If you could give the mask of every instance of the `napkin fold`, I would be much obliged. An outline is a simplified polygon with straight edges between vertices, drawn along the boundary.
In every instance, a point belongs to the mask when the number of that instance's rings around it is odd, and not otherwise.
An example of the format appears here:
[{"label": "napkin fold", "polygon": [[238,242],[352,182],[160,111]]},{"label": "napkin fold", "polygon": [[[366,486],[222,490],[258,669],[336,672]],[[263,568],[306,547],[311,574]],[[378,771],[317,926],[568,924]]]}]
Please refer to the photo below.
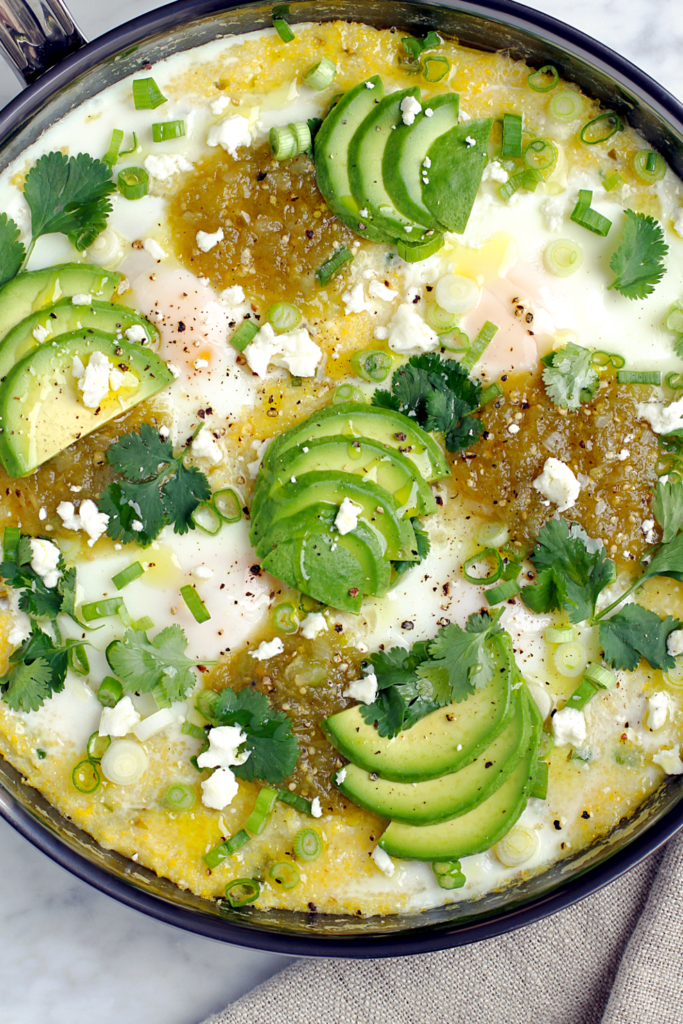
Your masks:
[{"label": "napkin fold", "polygon": [[361,961],[330,959],[300,960],[203,1024],[466,1024],[683,1024],[683,835],[679,835],[661,850],[598,893],[553,916],[521,930],[466,947],[418,956]]}]

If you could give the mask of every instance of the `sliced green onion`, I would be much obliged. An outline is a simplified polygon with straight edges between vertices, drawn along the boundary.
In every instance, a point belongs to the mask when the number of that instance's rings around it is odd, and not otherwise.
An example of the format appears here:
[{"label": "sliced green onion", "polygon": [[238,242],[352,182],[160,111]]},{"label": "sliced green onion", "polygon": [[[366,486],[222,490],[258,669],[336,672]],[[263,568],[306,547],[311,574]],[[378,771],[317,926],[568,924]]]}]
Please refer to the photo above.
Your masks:
[{"label": "sliced green onion", "polygon": [[129,155],[137,151],[138,146],[137,135],[135,132],[132,132],[132,144],[130,148],[126,149],[121,149],[119,152],[119,156]]},{"label": "sliced green onion", "polygon": [[85,621],[88,622],[101,618],[117,615],[123,605],[123,599],[119,597],[114,597],[90,603],[81,607],[81,613]]},{"label": "sliced green onion", "polygon": [[536,830],[525,826],[517,826],[505,835],[494,847],[497,858],[507,867],[516,867],[532,858],[538,852],[540,845],[540,840]]},{"label": "sliced green onion", "polygon": [[100,761],[103,755],[111,743],[111,736],[100,736],[98,732],[93,732],[89,738],[86,745],[86,752],[89,759],[93,761]]},{"label": "sliced green onion", "polygon": [[457,860],[453,861],[436,861],[432,863],[432,868],[440,887],[448,890],[453,889],[460,888],[466,883],[466,877],[462,871],[460,861]]},{"label": "sliced green onion", "polygon": [[214,720],[215,706],[218,699],[218,694],[215,690],[203,689],[197,696],[195,704],[196,709],[206,720]]},{"label": "sliced green onion", "polygon": [[212,497],[212,504],[223,521],[230,524],[240,521],[242,517],[243,512],[240,498],[232,488],[225,488],[215,492]]},{"label": "sliced green onion", "polygon": [[311,816],[312,804],[309,800],[294,792],[287,790],[278,790],[278,800],[294,808],[301,813]]},{"label": "sliced green onion", "polygon": [[83,675],[88,675],[90,670],[88,655],[83,644],[70,647],[68,654],[68,662],[71,669],[78,674]]},{"label": "sliced green onion", "polygon": [[320,61],[309,69],[303,77],[303,83],[310,88],[317,91],[321,91],[328,87],[334,79],[337,71],[337,67],[335,63],[328,58],[323,56]]},{"label": "sliced green onion", "polygon": [[343,384],[336,388],[331,404],[343,404],[349,402],[365,402],[365,396],[361,390],[350,384]]},{"label": "sliced green onion", "polygon": [[211,616],[199,595],[192,585],[188,584],[180,588],[180,593],[186,605],[197,622],[202,623],[209,620]]},{"label": "sliced green onion", "polygon": [[617,170],[606,177],[603,182],[603,187],[606,191],[610,192],[623,183],[624,180],[622,175]]},{"label": "sliced green onion", "polygon": [[619,764],[631,768],[635,768],[640,766],[642,762],[640,755],[636,751],[627,749],[623,750],[617,749],[615,753],[615,761]]},{"label": "sliced green onion", "polygon": [[609,111],[600,115],[583,126],[580,133],[580,137],[581,141],[588,145],[594,145],[606,141],[623,128],[619,115],[614,112]]},{"label": "sliced green onion", "polygon": [[592,196],[592,191],[588,190],[580,190],[577,203],[571,215],[571,220],[593,232],[603,237],[607,235],[611,227],[612,222],[607,218],[591,208]]},{"label": "sliced green onion", "polygon": [[258,897],[260,893],[260,884],[256,879],[242,878],[236,879],[228,883],[225,888],[225,897],[233,908],[238,908],[254,902]]},{"label": "sliced green onion", "polygon": [[109,147],[102,159],[110,168],[116,163],[120,152],[120,147],[124,137],[124,132],[118,129],[114,129]]},{"label": "sliced green onion", "polygon": [[588,660],[586,651],[582,644],[577,641],[572,641],[561,644],[557,647],[553,655],[553,660],[556,667],[560,674],[568,678],[574,678],[583,674],[586,665]]},{"label": "sliced green onion", "polygon": [[640,150],[634,154],[632,161],[632,165],[634,172],[640,181],[646,184],[651,184],[664,178],[666,171],[666,163],[660,155],[650,150]]},{"label": "sliced green onion", "polygon": [[299,621],[298,610],[290,603],[277,605],[272,612],[272,621],[275,629],[288,634],[295,633],[299,626]]},{"label": "sliced green onion", "polygon": [[498,192],[502,200],[507,202],[513,194],[523,186],[524,178],[524,172],[519,172],[508,177],[508,181],[503,184],[499,187]]},{"label": "sliced green onion", "polygon": [[543,800],[547,799],[549,772],[549,766],[547,762],[540,759],[534,765],[532,782],[529,797]]},{"label": "sliced green onion", "polygon": [[231,345],[240,352],[243,352],[259,331],[259,326],[251,319],[245,319],[229,340]]},{"label": "sliced green onion", "polygon": [[489,606],[493,606],[509,600],[521,592],[521,588],[515,580],[507,580],[498,586],[486,591],[485,596]]},{"label": "sliced green onion", "polygon": [[149,764],[149,760],[143,747],[136,741],[129,739],[114,739],[104,754],[101,761],[101,769],[104,776],[111,782],[118,785],[131,785],[137,782],[145,772]]},{"label": "sliced green onion", "polygon": [[612,671],[597,663],[590,662],[585,669],[584,677],[597,686],[604,689],[609,689],[613,688],[617,681],[617,675]]},{"label": "sliced green onion", "polygon": [[289,891],[297,887],[300,881],[300,874],[298,869],[294,863],[286,861],[281,861],[272,865],[268,873],[269,878],[278,884],[284,891]]},{"label": "sliced green onion", "polygon": [[166,804],[174,810],[184,811],[192,809],[196,802],[196,793],[193,787],[184,783],[174,783],[166,790],[165,799]]},{"label": "sliced green onion", "polygon": [[112,577],[112,581],[119,591],[143,575],[145,571],[139,561],[136,561],[120,572]]},{"label": "sliced green onion", "polygon": [[295,122],[280,128],[274,127],[270,129],[269,137],[273,158],[279,161],[291,158],[310,149],[311,145],[311,131],[307,122]]},{"label": "sliced green onion", "polygon": [[553,90],[557,85],[559,81],[559,74],[556,68],[551,65],[547,65],[528,75],[527,82],[532,91],[544,93]]},{"label": "sliced green onion", "polygon": [[493,383],[482,389],[479,406],[481,408],[503,395],[503,391],[499,384]]},{"label": "sliced green onion", "polygon": [[206,854],[202,858],[206,865],[211,869],[215,868],[226,859],[234,854],[243,846],[250,841],[251,837],[243,828],[224,842],[215,847]]},{"label": "sliced green onion", "polygon": [[580,245],[571,239],[557,239],[550,242],[544,250],[544,261],[549,271],[560,277],[566,277],[575,273],[581,266],[583,262],[583,251]]},{"label": "sliced green onion", "polygon": [[[494,547],[489,547],[480,551],[465,561],[462,567],[462,571],[465,578],[470,584],[483,584],[494,583],[500,579],[503,571],[503,560],[499,552]],[[495,562],[495,567],[491,573],[482,576],[471,574],[469,568],[481,562],[493,559]]]},{"label": "sliced green onion", "polygon": [[509,530],[503,523],[488,523],[481,527],[477,535],[477,541],[488,549],[499,549],[506,544],[509,538]]},{"label": "sliced green onion", "polygon": [[576,690],[572,694],[566,703],[566,707],[572,707],[580,710],[595,696],[598,691],[598,687],[588,679],[584,678]]},{"label": "sliced green onion", "polygon": [[273,19],[273,26],[277,32],[281,40],[286,43],[292,41],[295,37],[295,36],[288,24],[284,21],[280,19]]},{"label": "sliced green onion", "polygon": [[467,370],[471,370],[481,357],[498,330],[498,327],[489,321],[486,321],[473,342],[470,348],[461,361],[460,365]]},{"label": "sliced green onion", "polygon": [[356,375],[370,382],[379,383],[385,381],[394,363],[388,352],[380,350],[368,350],[355,353],[350,359]]},{"label": "sliced green onion", "polygon": [[531,192],[535,192],[537,185],[544,181],[543,175],[540,170],[533,168],[527,168],[523,173],[523,183],[522,187]]},{"label": "sliced green onion", "polygon": [[48,756],[47,755],[46,751],[40,748],[36,748],[36,754],[38,758],[42,760],[46,758]]},{"label": "sliced green onion", "polygon": [[444,241],[443,235],[436,233],[431,236],[427,237],[421,241],[411,242],[403,239],[399,239],[397,246],[398,255],[405,261],[410,263],[419,262],[438,252],[443,247]]},{"label": "sliced green onion", "polygon": [[505,557],[506,561],[501,579],[504,581],[514,581],[516,582],[522,567],[509,550],[502,553]]},{"label": "sliced green onion", "polygon": [[21,533],[19,529],[15,527],[6,527],[3,533],[3,552],[5,560],[16,560],[18,552],[18,548],[21,537]]},{"label": "sliced green onion", "polygon": [[191,519],[194,526],[209,535],[214,536],[220,532],[223,524],[222,518],[214,506],[212,502],[201,502],[191,514]]},{"label": "sliced green onion", "polygon": [[267,313],[267,318],[273,327],[277,332],[288,332],[298,327],[302,319],[302,315],[300,311],[294,304],[287,302],[278,302],[271,306]]},{"label": "sliced green onion", "polygon": [[539,138],[531,141],[526,147],[524,151],[524,161],[527,166],[533,169],[541,171],[549,170],[556,164],[558,157],[558,151],[555,145],[549,140]]},{"label": "sliced green onion", "polygon": [[133,625],[136,630],[145,632],[152,628],[155,624],[153,619],[148,616],[143,616],[143,617],[135,621]]},{"label": "sliced green onion", "polygon": [[591,364],[593,368],[600,370],[611,366],[618,369],[625,365],[625,359],[621,355],[614,353],[609,353],[602,350],[596,350],[591,357]]},{"label": "sliced green onion", "polygon": [[186,128],[184,120],[173,120],[168,122],[152,123],[152,132],[153,142],[158,143],[168,141],[182,137],[186,135]]},{"label": "sliced green onion", "polygon": [[425,319],[428,325],[439,335],[449,333],[455,327],[457,320],[456,314],[446,310],[435,301],[428,303],[425,313]]},{"label": "sliced green onion", "polygon": [[157,84],[153,78],[133,80],[132,87],[134,104],[136,109],[154,109],[166,102],[166,98],[161,92]]},{"label": "sliced green onion", "polygon": [[665,320],[665,328],[677,334],[683,334],[683,303],[679,300],[675,300],[670,307]]},{"label": "sliced green onion", "polygon": [[679,662],[663,676],[668,685],[677,690],[683,689],[683,662]]},{"label": "sliced green onion", "polygon": [[454,874],[444,874],[437,876],[437,882],[440,887],[447,890],[451,890],[463,887],[466,882],[466,876],[461,872]]},{"label": "sliced green onion", "polygon": [[247,831],[253,835],[260,835],[264,830],[270,818],[273,808],[278,797],[278,790],[266,787],[263,787],[259,792],[253,810],[245,822],[244,827]]},{"label": "sliced green onion", "polygon": [[580,94],[572,90],[561,90],[552,97],[548,106],[549,113],[556,119],[565,122],[570,122],[575,120],[582,114],[584,107],[583,99]]},{"label": "sliced green onion", "polygon": [[191,722],[186,720],[181,727],[181,731],[183,734],[191,736],[196,739],[202,740],[206,739],[206,733],[204,728]]},{"label": "sliced green onion", "polygon": [[81,793],[88,794],[95,792],[100,785],[101,779],[99,772],[93,761],[86,759],[77,764],[72,773],[72,781],[75,788]]},{"label": "sliced green onion", "polygon": [[300,861],[311,862],[317,860],[322,853],[323,845],[322,838],[318,830],[313,828],[308,828],[300,831],[295,835],[293,842],[293,849],[296,856]]},{"label": "sliced green onion", "polygon": [[501,158],[521,158],[522,154],[522,116],[518,114],[504,113],[502,120],[502,133]]},{"label": "sliced green onion", "polygon": [[617,370],[617,379],[618,383],[635,384],[646,384],[661,385],[661,371],[639,371]]},{"label": "sliced green onion", "polygon": [[683,374],[679,373],[675,371],[671,371],[666,375],[665,382],[667,386],[673,390],[678,390],[683,389]]},{"label": "sliced green onion", "polygon": [[346,263],[353,260],[354,256],[346,246],[340,246],[318,269],[315,275],[320,285],[325,286],[329,281],[342,267]]},{"label": "sliced green onion", "polygon": [[544,634],[544,638],[547,643],[556,644],[570,643],[576,641],[576,630],[575,626],[563,626],[559,627],[546,627]]},{"label": "sliced green onion", "polygon": [[555,743],[553,736],[544,729],[540,732],[538,744],[537,754],[538,760],[547,760],[554,749]]},{"label": "sliced green onion", "polygon": [[136,200],[147,195],[149,188],[149,177],[147,172],[144,168],[138,167],[128,167],[119,172],[117,178],[118,186],[121,193],[127,200]]},{"label": "sliced green onion", "polygon": [[432,55],[423,59],[422,66],[423,77],[427,82],[434,83],[442,81],[449,73],[451,68],[451,64],[449,59],[443,55]]},{"label": "sliced green onion", "polygon": [[114,707],[123,696],[123,689],[122,685],[117,679],[112,676],[106,676],[102,681],[97,692],[97,696],[99,701],[103,707]]}]

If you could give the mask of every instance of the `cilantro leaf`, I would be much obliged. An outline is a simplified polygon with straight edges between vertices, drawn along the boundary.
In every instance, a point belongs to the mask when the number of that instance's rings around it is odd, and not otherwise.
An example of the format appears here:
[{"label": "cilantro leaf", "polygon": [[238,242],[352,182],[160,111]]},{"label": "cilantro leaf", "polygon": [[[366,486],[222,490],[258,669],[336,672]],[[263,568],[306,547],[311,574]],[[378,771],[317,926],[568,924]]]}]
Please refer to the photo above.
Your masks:
[{"label": "cilantro leaf", "polygon": [[[20,609],[28,614],[31,618],[41,620],[54,620],[61,611],[68,611],[62,607],[63,599],[59,587],[48,588],[43,579],[30,565],[32,558],[31,537],[21,534],[13,558],[6,558],[0,564],[0,576],[5,584],[20,592],[18,603]],[[59,567],[64,570],[63,562],[60,556]]]},{"label": "cilantro leaf", "polygon": [[295,767],[299,756],[298,744],[291,730],[291,721],[286,713],[274,710],[270,705],[266,696],[248,687],[237,692],[228,686],[220,692],[212,708],[212,725],[239,725],[248,737],[243,748],[251,753],[242,765],[231,768],[237,777],[250,781],[255,779],[276,784],[281,782],[291,774]]},{"label": "cilantro leaf", "polygon": [[45,658],[37,658],[30,665],[22,662],[11,667],[7,675],[0,680],[0,690],[3,694],[3,698],[12,710],[28,712],[39,708],[50,694],[51,669]]},{"label": "cilantro leaf", "polygon": [[608,288],[616,288],[621,294],[630,299],[642,299],[651,294],[665,273],[665,268],[662,261],[668,252],[661,225],[652,217],[626,209],[621,244],[613,254],[610,265],[616,277]]},{"label": "cilantro leaf", "polygon": [[391,409],[395,411],[400,411],[401,407],[401,403],[399,399],[389,391],[382,389],[377,389],[372,396],[372,404],[377,407]]},{"label": "cilantro leaf", "polygon": [[109,516],[109,521],[107,527],[107,535],[114,540],[125,544],[130,543],[136,543],[142,547],[147,546],[152,542],[153,538],[145,533],[133,530],[132,523],[139,519],[137,511],[123,498],[122,485],[116,482],[111,482],[99,497],[97,503],[99,511]]},{"label": "cilantro leaf", "polygon": [[547,393],[556,406],[569,409],[578,409],[582,403],[590,401],[596,393],[599,383],[598,375],[591,365],[591,354],[589,350],[569,341],[566,347],[552,353],[542,375]]},{"label": "cilantro leaf", "polygon": [[447,686],[450,691],[450,700],[460,702],[479,689],[487,685],[493,677],[494,662],[488,641],[502,632],[495,619],[485,612],[469,617],[465,630],[453,623],[441,628],[429,647],[430,660],[418,666],[417,673],[420,677],[430,679],[438,692]]},{"label": "cilantro leaf", "polygon": [[662,544],[655,552],[650,563],[646,568],[640,581],[642,582],[655,576],[666,576],[683,583],[683,533],[676,535],[673,540],[666,544]]},{"label": "cilantro leaf", "polygon": [[174,459],[172,446],[169,440],[163,440],[158,431],[148,424],[142,423],[138,430],[121,436],[106,452],[107,461],[113,470],[133,482],[146,481],[157,476],[161,466],[171,463]]},{"label": "cilantro leaf", "polygon": [[408,728],[425,715],[451,700],[448,689],[438,695],[431,680],[419,679],[416,673],[417,666],[428,659],[428,642],[418,642],[408,651],[401,648],[393,648],[388,651],[380,651],[370,657],[369,663],[377,678],[378,694],[374,703],[360,706],[361,716],[376,728],[380,736],[395,736],[402,730]]},{"label": "cilantro leaf", "polygon": [[[70,639],[63,644],[56,644],[49,635],[34,627],[31,633],[21,646],[13,651],[10,656],[10,671],[0,682],[0,690],[6,690],[4,698],[8,703],[13,700],[19,704],[30,701],[34,705],[31,709],[41,706],[44,700],[63,689],[72,650],[84,647],[83,641]],[[32,669],[37,662],[40,668],[33,674],[17,670],[23,667]],[[47,672],[42,672],[45,665]]]},{"label": "cilantro leaf", "polygon": [[151,640],[143,630],[127,629],[123,640],[115,640],[107,650],[107,660],[114,673],[121,682],[125,693],[143,693],[150,692],[159,686],[169,701],[180,700],[195,685],[196,679],[193,670],[195,665],[184,653],[188,641],[182,628],[176,624],[164,629]]},{"label": "cilantro leaf", "polygon": [[521,595],[522,601],[529,609],[537,614],[542,614],[562,609],[566,599],[566,589],[564,577],[552,567],[548,567],[539,572],[534,585],[528,585],[522,588]]},{"label": "cilantro leaf", "polygon": [[683,483],[677,480],[670,480],[665,483],[658,482],[655,488],[652,503],[652,512],[657,522],[662,528],[663,532],[662,543],[667,544],[674,539],[680,528],[683,520]]},{"label": "cilantro leaf", "polygon": [[19,241],[20,231],[15,222],[3,213],[0,217],[0,287],[16,275],[22,267],[26,254],[24,245]]},{"label": "cilantro leaf", "polygon": [[63,232],[80,252],[87,249],[104,229],[112,207],[108,197],[116,189],[111,177],[111,169],[107,164],[84,153],[68,158],[60,152],[51,152],[39,158],[26,177],[24,193],[31,211],[32,236],[34,240],[42,235],[54,232]]},{"label": "cilantro leaf", "polygon": [[610,666],[634,671],[643,657],[653,669],[670,670],[675,666],[675,660],[667,651],[667,640],[670,633],[681,628],[683,623],[671,616],[661,619],[656,613],[637,604],[629,604],[611,618],[600,622],[599,633],[605,660]]},{"label": "cilantro leaf", "polygon": [[[149,481],[136,483],[123,480],[120,485],[121,501],[132,509],[134,514],[130,524],[130,531],[139,535],[144,534],[150,538],[156,537],[166,524],[167,520],[166,512],[157,477]],[[142,524],[142,530],[135,531],[133,525],[136,521]]]},{"label": "cilantro leaf", "polygon": [[208,500],[211,495],[211,488],[205,475],[196,467],[187,468],[181,461],[177,468],[175,475],[169,478],[162,487],[163,499],[163,506],[167,520],[174,523],[174,532],[178,534],[184,534],[194,527],[192,515],[201,502]]},{"label": "cilantro leaf", "polygon": [[378,693],[376,700],[369,705],[359,704],[360,714],[367,723],[373,725],[380,736],[394,738],[404,729],[407,706],[405,696],[397,686],[390,686]]}]

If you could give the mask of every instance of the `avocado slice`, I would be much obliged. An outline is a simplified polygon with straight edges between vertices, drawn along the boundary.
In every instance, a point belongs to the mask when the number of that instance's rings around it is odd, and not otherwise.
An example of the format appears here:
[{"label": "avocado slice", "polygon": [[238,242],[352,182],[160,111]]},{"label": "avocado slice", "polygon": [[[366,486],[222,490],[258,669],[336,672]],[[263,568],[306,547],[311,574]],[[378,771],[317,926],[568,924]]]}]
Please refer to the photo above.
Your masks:
[{"label": "avocado slice", "polygon": [[441,226],[422,200],[423,177],[430,178],[431,167],[425,163],[430,146],[441,135],[458,125],[459,109],[459,94],[448,93],[429,100],[423,106],[433,111],[432,115],[418,114],[412,125],[400,124],[396,130],[391,132],[383,157],[382,172],[384,183],[393,202],[402,214],[427,227],[436,229]]},{"label": "avocado slice", "polygon": [[385,555],[386,559],[418,560],[417,547],[413,528],[409,520],[400,519],[397,503],[389,492],[369,481],[363,481],[351,474],[329,470],[308,473],[283,487],[275,500],[269,497],[260,507],[256,518],[252,517],[250,539],[259,557],[265,556],[268,550],[263,541],[272,525],[281,519],[299,515],[310,506],[322,502],[337,507],[348,497],[362,508],[361,516],[368,523],[372,525],[384,536],[387,545]]},{"label": "avocado slice", "polygon": [[272,497],[293,478],[297,479],[307,472],[327,469],[353,473],[363,479],[367,476],[393,495],[400,507],[404,508],[403,518],[435,513],[437,507],[430,487],[420,475],[415,465],[397,451],[371,439],[363,438],[346,439],[333,436],[318,438],[285,450],[270,467],[259,475],[252,502],[251,515],[256,518],[259,506],[266,497]]},{"label": "avocado slice", "polygon": [[377,778],[352,764],[347,765],[344,781],[338,785],[339,790],[354,803],[382,817],[410,825],[431,825],[463,815],[484,801],[503,784],[527,749],[532,725],[528,704],[530,698],[525,690],[513,692],[514,713],[505,728],[474,760],[454,774],[445,775],[433,780],[414,783],[399,783]]},{"label": "avocado slice", "polygon": [[[422,197],[424,204],[438,221],[450,231],[457,233],[464,233],[488,158],[488,142],[493,124],[493,118],[468,121],[451,129],[438,137],[428,149],[427,156],[431,162],[428,184],[422,183]],[[468,144],[467,139],[474,140],[474,145]]]},{"label": "avocado slice", "polygon": [[[64,297],[57,302],[31,314],[10,330],[0,342],[0,382],[4,379],[14,364],[43,341],[53,340],[59,335],[86,328],[93,328],[126,340],[123,333],[132,326],[140,326],[144,329],[147,345],[156,342],[159,336],[158,328],[145,318],[126,306],[94,300],[90,305],[75,305],[70,297]],[[46,337],[40,340],[42,331],[48,331]]]},{"label": "avocado slice", "polygon": [[509,831],[524,811],[533,781],[540,726],[537,720],[532,725],[531,734],[525,752],[503,784],[486,800],[465,814],[440,824],[420,826],[391,822],[378,843],[388,854],[405,859],[430,861],[443,860],[457,860],[488,850]]},{"label": "avocado slice", "polygon": [[[47,342],[32,350],[11,369],[0,389],[0,460],[11,477],[22,477],[31,473],[40,465],[74,442],[173,382],[173,375],[160,357],[138,345],[122,341],[102,332],[87,329],[62,335],[54,342]],[[74,357],[78,356],[85,366],[94,352],[104,353],[115,368],[130,370],[140,381],[136,387],[123,386],[109,393],[97,409],[87,408],[82,402],[72,370]]]},{"label": "avocado slice", "polygon": [[357,234],[376,242],[391,243],[394,237],[370,223],[367,218],[360,216],[360,209],[353,197],[349,179],[348,156],[350,142],[356,130],[365,118],[384,97],[384,87],[380,76],[374,76],[355,86],[344,95],[326,116],[315,139],[315,164],[317,185],[330,208],[337,217]]},{"label": "avocado slice", "polygon": [[295,427],[280,435],[267,449],[262,465],[268,472],[285,450],[318,437],[342,435],[350,439],[361,438],[376,440],[398,451],[415,465],[422,478],[430,482],[449,476],[450,470],[442,449],[430,434],[423,430],[411,419],[391,409],[360,403],[344,403],[323,408]]},{"label": "avocado slice", "polygon": [[356,130],[351,140],[348,151],[348,171],[352,194],[359,210],[367,210],[373,227],[383,229],[395,239],[414,239],[413,230],[422,236],[424,229],[420,222],[403,215],[393,202],[384,182],[383,173],[383,160],[389,140],[402,124],[401,102],[408,97],[420,98],[420,88],[414,87],[392,93],[380,101],[370,112]]},{"label": "avocado slice", "polygon": [[95,299],[109,302],[124,276],[91,264],[68,263],[54,266],[42,270],[20,273],[0,288],[0,339],[4,338],[11,329],[33,312],[57,302],[60,298],[81,294],[89,294]]},{"label": "avocado slice", "polygon": [[324,720],[321,725],[330,742],[354,764],[389,781],[417,783],[456,772],[473,761],[506,727],[515,709],[511,696],[512,667],[499,640],[495,637],[488,641],[498,669],[489,683],[461,702],[447,705],[429,714],[393,738],[381,737],[372,724],[365,721],[357,705]]}]

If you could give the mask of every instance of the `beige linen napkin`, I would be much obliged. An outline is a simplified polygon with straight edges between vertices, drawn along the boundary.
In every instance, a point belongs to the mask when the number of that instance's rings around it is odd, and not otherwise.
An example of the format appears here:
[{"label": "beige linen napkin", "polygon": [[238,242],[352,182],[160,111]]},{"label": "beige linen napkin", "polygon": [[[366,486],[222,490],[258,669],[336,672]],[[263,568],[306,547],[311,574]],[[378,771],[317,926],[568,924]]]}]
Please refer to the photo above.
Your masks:
[{"label": "beige linen napkin", "polygon": [[308,959],[297,962],[209,1020],[204,1024],[683,1024],[683,836],[678,836],[661,851],[604,889],[576,905],[534,925],[499,938],[444,952],[385,960]]}]

